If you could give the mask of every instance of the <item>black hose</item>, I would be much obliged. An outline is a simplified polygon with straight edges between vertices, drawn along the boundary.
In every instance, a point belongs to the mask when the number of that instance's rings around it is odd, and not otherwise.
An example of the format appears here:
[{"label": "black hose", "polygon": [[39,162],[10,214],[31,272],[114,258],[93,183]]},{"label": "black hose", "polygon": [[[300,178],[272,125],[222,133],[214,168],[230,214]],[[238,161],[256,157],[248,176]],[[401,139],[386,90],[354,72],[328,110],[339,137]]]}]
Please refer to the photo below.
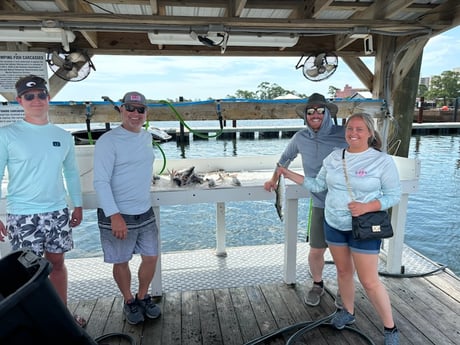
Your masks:
[{"label": "black hose", "polygon": [[449,266],[445,265],[441,265],[441,266],[431,271],[422,273],[414,273],[412,274],[408,273],[392,274],[394,273],[383,272],[379,271],[378,274],[381,276],[395,278],[406,278],[423,277],[431,275],[440,271],[443,271]]},{"label": "black hose", "polygon": [[[282,328],[278,330],[255,339],[244,344],[245,345],[253,345],[260,344],[268,340],[279,336],[292,331],[296,330],[294,334],[289,337],[285,344],[288,345],[294,344],[297,338],[303,335],[303,334],[316,328],[326,326],[331,328],[336,329],[330,322],[333,317],[337,311],[323,318],[319,319],[315,321],[310,321],[298,323],[293,325]],[[375,345],[375,343],[366,335],[357,329],[353,327],[345,326],[346,330],[357,333],[361,337],[365,339],[370,345]]]},{"label": "black hose", "polygon": [[100,342],[107,339],[116,337],[117,338],[123,338],[127,340],[131,345],[136,345],[136,342],[134,338],[127,334],[121,333],[109,333],[104,335],[103,335],[94,339],[98,344],[103,345]]}]

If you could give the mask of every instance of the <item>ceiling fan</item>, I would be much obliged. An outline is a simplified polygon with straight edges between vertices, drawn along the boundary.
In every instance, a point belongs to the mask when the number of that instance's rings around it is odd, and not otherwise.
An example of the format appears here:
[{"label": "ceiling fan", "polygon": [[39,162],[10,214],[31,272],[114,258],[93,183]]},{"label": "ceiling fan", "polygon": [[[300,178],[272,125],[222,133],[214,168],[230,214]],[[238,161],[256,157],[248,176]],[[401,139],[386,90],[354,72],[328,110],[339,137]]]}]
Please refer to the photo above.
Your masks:
[{"label": "ceiling fan", "polygon": [[300,64],[305,55],[302,55],[297,64],[296,69],[302,68],[303,74],[306,79],[313,81],[320,81],[326,79],[332,75],[336,71],[338,64],[338,57],[334,53],[328,52],[320,52],[322,53],[315,54],[308,56],[303,64]]},{"label": "ceiling fan", "polygon": [[72,52],[61,52],[53,51],[48,53],[47,60],[48,65],[55,75],[64,80],[75,82],[85,79],[90,73],[91,69],[95,70],[95,67],[87,53],[84,51],[76,50]]}]

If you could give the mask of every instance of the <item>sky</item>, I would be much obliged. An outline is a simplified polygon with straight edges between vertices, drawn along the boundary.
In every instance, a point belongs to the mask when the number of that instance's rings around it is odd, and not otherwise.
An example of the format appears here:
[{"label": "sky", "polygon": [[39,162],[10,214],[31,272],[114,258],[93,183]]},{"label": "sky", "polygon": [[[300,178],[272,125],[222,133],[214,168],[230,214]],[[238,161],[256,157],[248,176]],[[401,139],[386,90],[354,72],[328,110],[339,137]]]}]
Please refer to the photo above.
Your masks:
[{"label": "sky", "polygon": [[[138,91],[143,93],[148,99],[156,100],[167,99],[176,101],[181,96],[192,101],[212,99],[223,99],[235,94],[237,90],[257,91],[259,83],[265,82],[278,85],[287,90],[291,90],[307,95],[317,92],[327,95],[331,85],[342,90],[347,83],[354,88],[365,87],[343,61],[339,60],[338,68],[332,76],[325,80],[317,82],[310,81],[303,76],[302,69],[295,69],[300,57],[225,57],[225,55],[217,57],[176,57],[154,56],[99,56],[92,57],[96,70],[92,70],[87,78],[79,82],[69,82],[51,101],[102,101],[102,96],[107,96],[114,100],[120,100],[125,92]],[[427,77],[460,67],[460,25],[440,35],[433,37],[424,48],[420,77]],[[363,60],[373,73],[373,58],[363,58]]]}]

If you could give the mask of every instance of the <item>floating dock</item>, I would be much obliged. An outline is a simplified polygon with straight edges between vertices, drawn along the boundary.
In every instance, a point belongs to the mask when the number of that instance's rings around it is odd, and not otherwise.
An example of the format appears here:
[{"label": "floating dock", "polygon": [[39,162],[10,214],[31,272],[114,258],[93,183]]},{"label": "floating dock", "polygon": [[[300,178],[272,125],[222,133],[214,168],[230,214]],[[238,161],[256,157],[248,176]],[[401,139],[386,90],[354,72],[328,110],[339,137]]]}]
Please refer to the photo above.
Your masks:
[{"label": "floating dock", "polygon": [[[188,142],[191,138],[194,140],[205,140],[214,139],[221,140],[244,139],[267,139],[290,138],[298,131],[305,128],[304,126],[260,126],[258,127],[225,127],[222,129],[215,127],[204,127],[192,128],[193,132],[186,129],[182,131],[177,128],[163,128],[161,129],[171,135],[173,140],[184,142]],[[443,135],[456,134],[460,133],[460,122],[434,122],[432,123],[414,123],[412,126],[412,135]]]}]

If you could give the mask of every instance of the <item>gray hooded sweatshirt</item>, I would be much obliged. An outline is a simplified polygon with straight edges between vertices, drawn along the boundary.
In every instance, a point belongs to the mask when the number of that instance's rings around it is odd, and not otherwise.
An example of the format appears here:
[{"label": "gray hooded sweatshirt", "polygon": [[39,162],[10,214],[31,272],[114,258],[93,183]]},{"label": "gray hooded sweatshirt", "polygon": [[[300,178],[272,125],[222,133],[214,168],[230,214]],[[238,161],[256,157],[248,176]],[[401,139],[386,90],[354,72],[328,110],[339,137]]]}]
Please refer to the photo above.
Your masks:
[{"label": "gray hooded sweatshirt", "polygon": [[[315,177],[319,171],[322,165],[323,159],[336,149],[348,147],[345,137],[345,127],[335,125],[328,109],[326,108],[320,129],[315,133],[307,123],[306,128],[301,130],[294,134],[281,156],[278,162],[283,166],[287,167],[297,156],[300,152],[304,172],[304,176]],[[312,193],[313,207],[325,208],[325,201],[326,191],[317,193]]]}]

